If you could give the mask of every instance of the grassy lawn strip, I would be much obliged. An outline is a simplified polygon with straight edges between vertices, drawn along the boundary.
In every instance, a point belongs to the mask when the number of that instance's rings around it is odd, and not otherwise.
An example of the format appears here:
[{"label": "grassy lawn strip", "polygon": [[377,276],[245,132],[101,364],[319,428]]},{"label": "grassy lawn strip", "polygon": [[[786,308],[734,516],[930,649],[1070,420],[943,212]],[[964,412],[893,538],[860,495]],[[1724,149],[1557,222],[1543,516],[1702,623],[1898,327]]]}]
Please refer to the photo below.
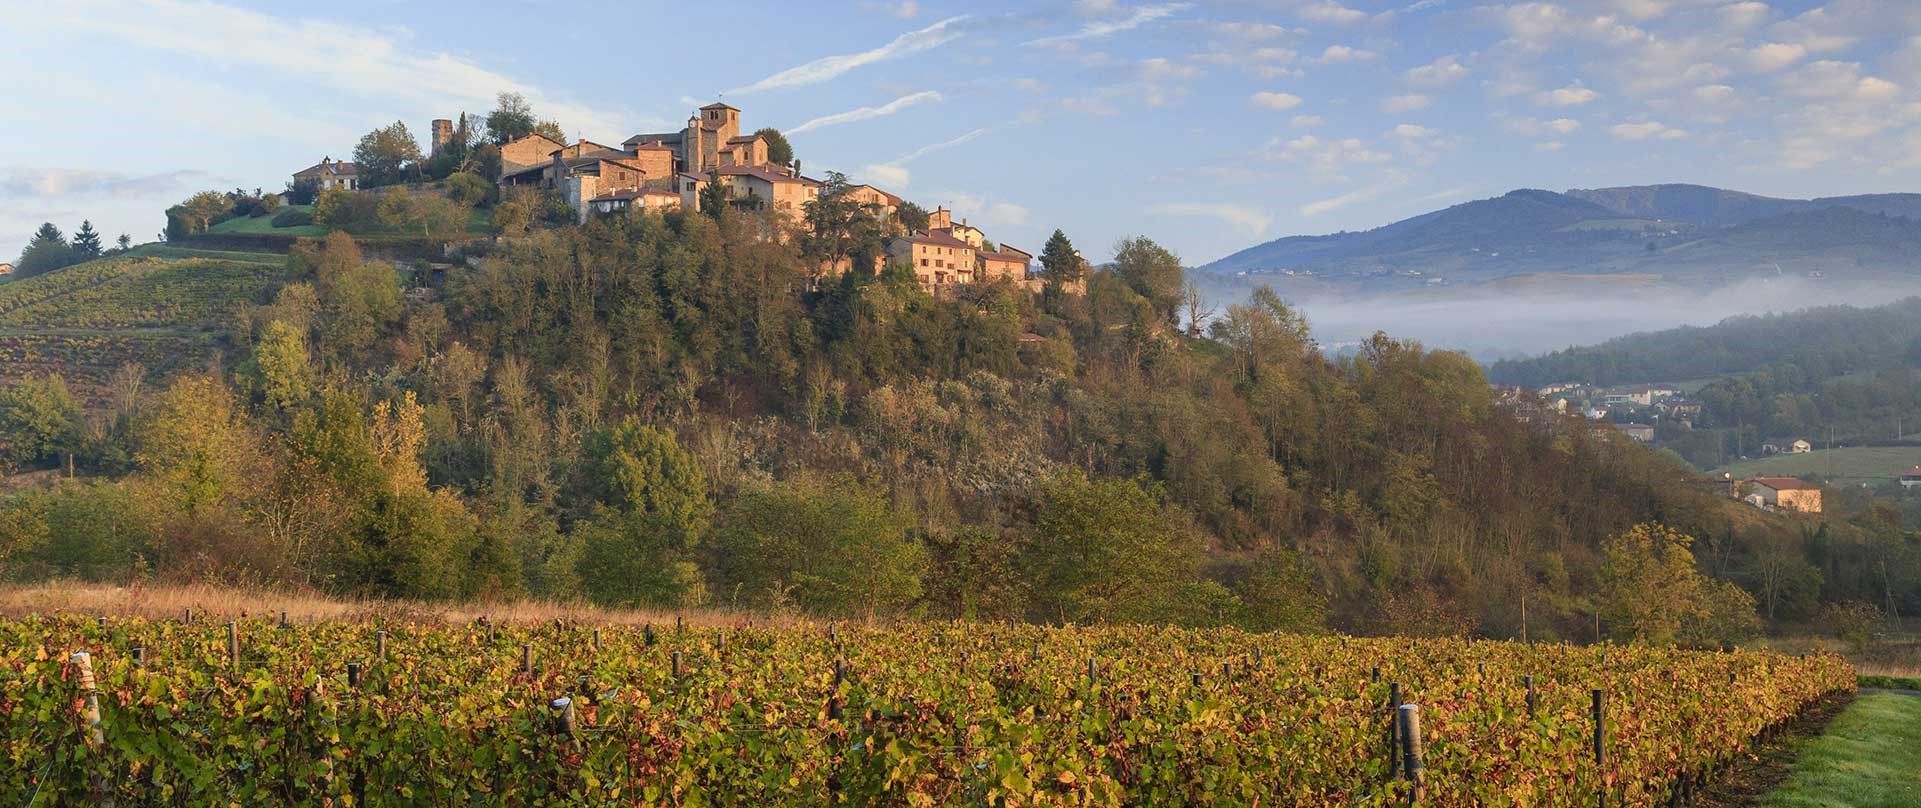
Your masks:
[{"label": "grassy lawn strip", "polygon": [[1921,805],[1921,697],[1895,694],[1870,694],[1861,696],[1827,727],[1825,734],[1806,743],[1785,784],[1768,794],[1760,804],[1769,808],[1865,808]]}]

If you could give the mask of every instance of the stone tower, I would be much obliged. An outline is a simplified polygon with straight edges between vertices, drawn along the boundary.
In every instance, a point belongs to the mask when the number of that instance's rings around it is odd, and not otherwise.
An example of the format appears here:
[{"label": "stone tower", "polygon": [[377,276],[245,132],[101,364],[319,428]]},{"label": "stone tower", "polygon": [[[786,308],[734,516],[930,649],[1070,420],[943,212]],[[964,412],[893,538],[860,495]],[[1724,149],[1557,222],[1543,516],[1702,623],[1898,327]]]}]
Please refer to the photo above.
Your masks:
[{"label": "stone tower", "polygon": [[706,167],[704,156],[704,132],[700,117],[696,114],[689,118],[682,137],[682,164],[684,173],[701,174]]},{"label": "stone tower", "polygon": [[436,119],[431,122],[431,155],[437,155],[453,140],[453,122],[448,119]]}]

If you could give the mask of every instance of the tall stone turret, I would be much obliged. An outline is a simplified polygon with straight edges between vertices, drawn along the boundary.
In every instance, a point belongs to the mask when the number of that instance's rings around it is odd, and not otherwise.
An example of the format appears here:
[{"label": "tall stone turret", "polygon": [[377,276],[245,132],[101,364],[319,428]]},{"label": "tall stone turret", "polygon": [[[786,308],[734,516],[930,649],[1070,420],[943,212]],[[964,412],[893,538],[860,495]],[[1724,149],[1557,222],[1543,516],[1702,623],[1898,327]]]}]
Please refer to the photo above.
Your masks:
[{"label": "tall stone turret", "polygon": [[704,157],[706,152],[704,141],[704,132],[700,118],[697,114],[689,118],[682,137],[682,170],[688,173],[697,174],[703,173],[706,167]]},{"label": "tall stone turret", "polygon": [[439,154],[452,141],[454,128],[452,120],[447,119],[436,119],[431,122],[431,151],[430,156]]}]

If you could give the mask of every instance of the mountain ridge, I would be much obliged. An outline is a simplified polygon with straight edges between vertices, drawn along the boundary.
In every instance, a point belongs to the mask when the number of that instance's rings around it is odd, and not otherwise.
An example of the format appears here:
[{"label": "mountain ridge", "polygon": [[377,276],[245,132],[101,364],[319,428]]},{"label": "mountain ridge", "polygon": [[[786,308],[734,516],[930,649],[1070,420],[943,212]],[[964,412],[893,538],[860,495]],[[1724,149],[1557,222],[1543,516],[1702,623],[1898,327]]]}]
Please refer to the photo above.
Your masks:
[{"label": "mountain ridge", "polygon": [[1680,285],[1718,284],[1746,276],[1796,274],[1814,278],[1916,276],[1906,259],[1921,243],[1921,194],[1893,193],[1786,199],[1700,185],[1660,184],[1557,191],[1525,188],[1461,203],[1363,231],[1285,237],[1250,247],[1200,267],[1202,271],[1231,275],[1272,275],[1279,285],[1300,287],[1295,291],[1381,291],[1399,288],[1477,285],[1513,276],[1546,273],[1653,274]]}]

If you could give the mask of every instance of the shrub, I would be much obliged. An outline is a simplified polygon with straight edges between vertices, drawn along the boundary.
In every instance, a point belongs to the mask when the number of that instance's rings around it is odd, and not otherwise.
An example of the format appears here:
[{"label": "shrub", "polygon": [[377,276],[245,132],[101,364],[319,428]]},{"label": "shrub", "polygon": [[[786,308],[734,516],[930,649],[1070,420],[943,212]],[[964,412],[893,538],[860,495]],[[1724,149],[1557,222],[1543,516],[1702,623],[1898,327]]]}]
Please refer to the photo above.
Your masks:
[{"label": "shrub", "polygon": [[303,226],[313,224],[315,220],[314,214],[310,210],[306,210],[289,208],[282,210],[275,215],[271,221],[272,226],[276,228],[283,228]]},{"label": "shrub", "polygon": [[494,190],[493,184],[472,173],[461,172],[450,175],[446,180],[446,188],[447,198],[458,204],[469,206],[475,206],[484,204],[491,200]]}]

